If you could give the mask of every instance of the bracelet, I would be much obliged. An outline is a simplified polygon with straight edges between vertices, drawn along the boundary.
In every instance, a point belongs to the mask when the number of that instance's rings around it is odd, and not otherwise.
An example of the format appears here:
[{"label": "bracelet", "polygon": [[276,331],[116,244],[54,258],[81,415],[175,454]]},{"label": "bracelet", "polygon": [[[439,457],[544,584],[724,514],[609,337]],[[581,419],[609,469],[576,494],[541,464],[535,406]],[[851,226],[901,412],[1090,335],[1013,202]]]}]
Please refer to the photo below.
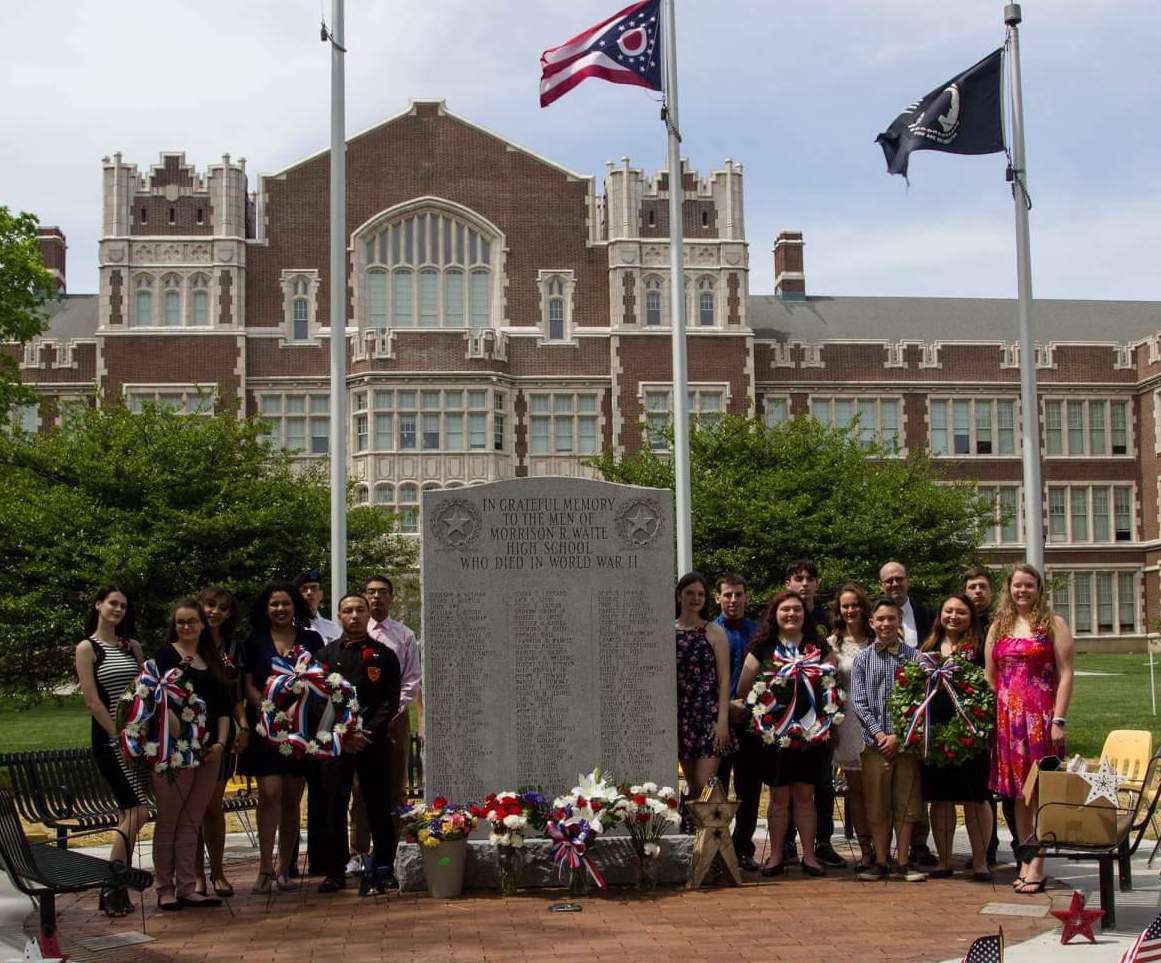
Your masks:
[{"label": "bracelet", "polygon": [[1066,727],[1067,722],[1067,718],[1058,717],[1052,718],[1052,725],[1058,726],[1062,728]]}]

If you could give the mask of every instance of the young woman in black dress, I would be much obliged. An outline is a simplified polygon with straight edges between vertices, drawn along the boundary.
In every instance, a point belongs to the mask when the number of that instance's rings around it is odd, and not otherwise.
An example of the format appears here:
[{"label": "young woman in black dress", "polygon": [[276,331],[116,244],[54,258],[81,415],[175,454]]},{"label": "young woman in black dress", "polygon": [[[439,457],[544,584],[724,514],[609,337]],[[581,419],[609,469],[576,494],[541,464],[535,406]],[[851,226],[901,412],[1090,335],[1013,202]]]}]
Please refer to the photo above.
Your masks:
[{"label": "young woman in black dress", "polygon": [[[116,721],[117,708],[120,697],[137,676],[143,663],[142,649],[132,637],[134,617],[127,595],[115,585],[109,583],[99,590],[86,615],[84,639],[76,645],[75,665],[82,696],[92,716],[91,743],[98,768],[113,792],[119,811],[117,831],[109,857],[111,861],[130,865],[140,827],[148,820],[151,800],[148,773],[125,759],[120,749]],[[126,887],[119,887],[101,892],[100,909],[110,916],[122,916],[133,910]]]}]

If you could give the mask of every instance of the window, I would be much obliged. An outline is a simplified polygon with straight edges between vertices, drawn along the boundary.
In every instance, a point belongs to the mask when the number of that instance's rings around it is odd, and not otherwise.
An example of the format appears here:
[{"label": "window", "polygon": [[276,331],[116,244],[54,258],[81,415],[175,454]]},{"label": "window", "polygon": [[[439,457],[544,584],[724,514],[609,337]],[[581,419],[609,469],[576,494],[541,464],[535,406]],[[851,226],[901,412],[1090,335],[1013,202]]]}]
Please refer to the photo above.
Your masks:
[{"label": "window", "polygon": [[9,414],[9,422],[12,427],[25,434],[35,433],[39,428],[40,421],[39,414],[39,404],[14,405]]},{"label": "window", "polygon": [[1091,571],[1054,570],[1049,573],[1049,581],[1052,586],[1052,606],[1077,636],[1092,635],[1111,636],[1137,633],[1137,572],[1133,570]]},{"label": "window", "polygon": [[355,485],[354,492],[354,502],[358,505],[365,505],[368,501],[368,490],[366,485]]},{"label": "window", "polygon": [[646,326],[656,327],[662,325],[662,279],[655,277],[650,277],[645,279],[645,320]]},{"label": "window", "polygon": [[492,450],[504,451],[506,443],[506,392],[486,389],[439,388],[409,389],[375,388],[368,391],[359,390],[352,393],[352,432],[356,452],[371,450],[384,452],[399,451],[486,451],[491,441]]},{"label": "window", "polygon": [[176,214],[175,207],[171,206],[168,209],[168,225],[176,225]]},{"label": "window", "polygon": [[528,396],[529,424],[529,454],[588,455],[598,453],[599,396],[595,393],[551,392],[530,392]]},{"label": "window", "polygon": [[1011,456],[1016,454],[1016,403],[1014,399],[934,399],[929,400],[930,452],[933,456],[964,455]]},{"label": "window", "polygon": [[[665,450],[668,446],[666,432],[671,422],[672,408],[672,387],[651,386],[643,388],[644,419],[648,444],[655,450]],[[720,420],[726,409],[727,398],[725,386],[693,386],[688,391],[689,416],[691,424],[699,422],[710,423]]]},{"label": "window", "polygon": [[148,404],[172,410],[180,414],[213,414],[217,388],[215,384],[206,385],[173,385],[143,386],[126,385],[125,390],[126,404],[131,412],[141,413]]},{"label": "window", "polygon": [[899,445],[899,418],[900,400],[896,398],[838,397],[812,396],[810,400],[811,415],[821,422],[840,428],[850,428],[858,418],[858,433],[860,444],[867,449],[877,442],[887,449],[897,449]]},{"label": "window", "polygon": [[416,484],[408,482],[396,487],[387,483],[381,483],[375,486],[373,496],[375,505],[396,514],[396,531],[407,534],[419,534],[419,491]]},{"label": "window", "polygon": [[764,404],[765,424],[769,427],[774,427],[783,424],[789,420],[789,399],[785,396],[774,396],[766,395]]},{"label": "window", "polygon": [[168,327],[177,327],[182,325],[181,308],[181,282],[179,278],[171,275],[164,278],[162,282],[163,292],[163,305],[164,309],[163,324]]},{"label": "window", "polygon": [[319,279],[317,271],[284,271],[282,277],[284,296],[284,320],[289,341],[296,342],[311,341],[312,327],[316,322],[316,302]]},{"label": "window", "polygon": [[194,275],[189,282],[191,290],[191,308],[190,325],[195,326],[206,326],[210,324],[209,311],[210,299],[208,290],[209,284],[208,278],[204,275]]},{"label": "window", "polygon": [[138,326],[149,326],[153,324],[153,279],[146,275],[137,277],[135,284],[135,302],[134,323]]},{"label": "window", "polygon": [[204,215],[203,208],[199,207],[196,210],[196,224],[200,225],[204,224]]},{"label": "window", "polygon": [[272,444],[293,452],[312,455],[326,454],[329,450],[329,393],[317,392],[288,392],[283,394],[273,393],[261,393],[258,397],[259,414],[268,423],[267,438]]},{"label": "window", "polygon": [[564,284],[561,278],[557,277],[549,280],[547,288],[548,297],[547,301],[548,331],[548,339],[553,340],[565,340],[565,313]]},{"label": "window", "polygon": [[492,249],[496,239],[484,234],[479,228],[438,212],[411,213],[361,239],[361,255],[365,260],[362,315],[365,327],[384,328],[389,323],[394,327],[489,327],[492,321],[493,281]]},{"label": "window", "polygon": [[1128,402],[1124,400],[1046,399],[1044,403],[1045,449],[1048,456],[1121,456],[1130,454],[1128,432]]},{"label": "window", "polygon": [[712,278],[703,278],[698,281],[697,288],[697,317],[699,326],[712,326],[716,323],[715,314],[715,298]]},{"label": "window", "polygon": [[1049,542],[1125,542],[1133,540],[1134,499],[1132,486],[1116,485],[1048,486]]},{"label": "window", "polygon": [[978,489],[980,496],[990,500],[994,506],[994,514],[995,524],[985,529],[985,543],[995,545],[1019,543],[1021,539],[1020,490],[1018,486],[1010,485],[993,486],[981,485]]}]

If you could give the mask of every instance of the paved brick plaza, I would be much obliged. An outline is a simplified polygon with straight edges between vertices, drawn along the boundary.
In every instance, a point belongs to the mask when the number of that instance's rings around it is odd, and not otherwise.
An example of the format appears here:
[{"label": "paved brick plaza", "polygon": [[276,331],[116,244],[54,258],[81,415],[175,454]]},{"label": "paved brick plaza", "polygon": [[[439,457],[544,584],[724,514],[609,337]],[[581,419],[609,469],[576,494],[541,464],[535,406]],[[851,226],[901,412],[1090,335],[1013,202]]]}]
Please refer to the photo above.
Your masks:
[{"label": "paved brick plaza", "polygon": [[619,958],[635,960],[732,961],[751,959],[802,961],[824,952],[829,960],[938,961],[961,956],[972,939],[1002,925],[1010,943],[1028,939],[1057,925],[1055,919],[980,915],[986,902],[1048,906],[1052,897],[1064,904],[1068,889],[1018,900],[1009,891],[1012,869],[998,872],[994,887],[965,881],[861,883],[848,872],[817,881],[803,877],[796,868],[777,880],[695,892],[668,888],[647,896],[621,890],[583,900],[580,914],[550,913],[549,904],[564,897],[563,891],[539,891],[506,900],[490,893],[441,902],[419,895],[392,896],[388,902],[359,899],[355,888],[333,896],[316,895],[313,885],[268,899],[248,894],[256,863],[231,865],[229,874],[239,890],[229,909],[162,913],[155,908],[152,891],[146,892],[146,930],[155,942],[99,952],[87,951],[77,940],[140,929],[140,916],[108,921],[97,913],[95,896],[60,899],[62,948],[75,960],[135,963],[256,963],[270,961],[477,961],[592,961]]}]

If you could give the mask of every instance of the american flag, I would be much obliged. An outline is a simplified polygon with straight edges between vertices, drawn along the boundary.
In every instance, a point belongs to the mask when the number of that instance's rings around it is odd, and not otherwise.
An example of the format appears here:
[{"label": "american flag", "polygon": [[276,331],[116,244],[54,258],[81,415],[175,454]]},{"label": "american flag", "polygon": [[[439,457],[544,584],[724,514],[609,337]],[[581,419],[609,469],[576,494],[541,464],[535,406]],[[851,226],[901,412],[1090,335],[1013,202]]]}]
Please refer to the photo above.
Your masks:
[{"label": "american flag", "polygon": [[1002,930],[996,935],[987,936],[976,939],[970,947],[967,954],[960,963],[1003,963],[1004,945]]},{"label": "american flag", "polygon": [[1161,914],[1158,914],[1144,931],[1137,938],[1133,944],[1121,958],[1121,963],[1149,963],[1149,961],[1161,961]]},{"label": "american flag", "polygon": [[597,77],[614,83],[635,85],[661,90],[660,0],[641,0],[558,46],[544,51],[541,57],[540,106],[546,107],[588,77]]}]

